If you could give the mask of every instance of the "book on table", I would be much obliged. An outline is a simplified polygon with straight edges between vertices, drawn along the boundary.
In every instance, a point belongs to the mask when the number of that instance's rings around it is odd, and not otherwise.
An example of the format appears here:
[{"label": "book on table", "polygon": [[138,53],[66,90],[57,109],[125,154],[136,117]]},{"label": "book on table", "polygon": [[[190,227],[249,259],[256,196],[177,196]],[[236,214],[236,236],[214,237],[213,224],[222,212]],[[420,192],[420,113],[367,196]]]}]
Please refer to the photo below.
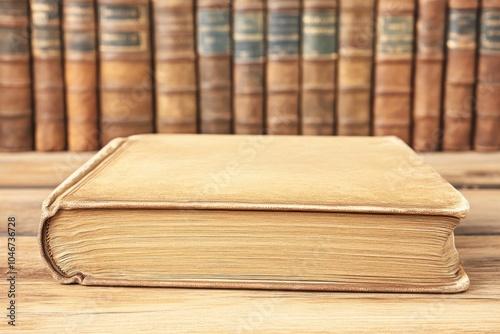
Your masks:
[{"label": "book on table", "polygon": [[461,267],[452,232],[469,210],[465,198],[448,183],[401,140],[394,137],[249,136],[203,135],[137,135],[113,140],[57,188],[44,202],[39,234],[41,251],[51,273],[59,282],[96,285],[355,291],[412,292],[458,292],[467,289],[469,281]]}]

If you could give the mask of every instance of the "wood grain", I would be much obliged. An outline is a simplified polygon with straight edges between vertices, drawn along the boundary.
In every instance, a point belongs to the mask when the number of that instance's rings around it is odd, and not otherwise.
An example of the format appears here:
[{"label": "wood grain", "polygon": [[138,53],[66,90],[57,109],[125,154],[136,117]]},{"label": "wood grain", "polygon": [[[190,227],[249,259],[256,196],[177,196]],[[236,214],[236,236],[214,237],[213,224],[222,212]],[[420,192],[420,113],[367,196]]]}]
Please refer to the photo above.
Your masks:
[{"label": "wood grain", "polygon": [[[17,235],[36,235],[41,214],[41,207],[42,203],[52,190],[52,188],[28,188],[24,189],[12,188],[0,188],[0,220],[3,222],[7,220],[7,217],[12,216],[16,217],[18,224],[16,227],[16,231]],[[0,233],[6,233],[6,224],[0,224]]]},{"label": "wood grain", "polygon": [[[77,285],[59,285],[49,275],[39,257],[36,237],[18,237],[17,246],[19,251],[18,264],[18,331],[42,333],[73,332],[77,330],[81,332],[118,333],[168,329],[169,332],[187,333],[288,332],[385,332],[438,332],[449,333],[482,332],[496,332],[500,326],[500,279],[497,274],[500,269],[500,238],[496,236],[459,236],[457,240],[457,246],[462,256],[465,270],[469,273],[472,283],[470,290],[464,293],[448,295],[432,294],[334,293],[318,293],[275,291],[141,288],[88,287]],[[6,289],[6,283],[3,279],[0,284],[2,291]],[[7,329],[6,323],[2,321],[0,329]],[[2,261],[1,271],[5,273],[5,265]]]},{"label": "wood grain", "polygon": [[23,153],[0,153],[0,187],[55,187],[64,180],[72,173],[90,158],[94,154],[87,152],[83,153],[79,152],[55,152],[51,153],[29,152]]},{"label": "wood grain", "polygon": [[471,187],[476,186],[500,188],[500,152],[488,153],[466,152],[438,152],[436,153],[423,153],[419,155],[427,162],[449,182],[455,186],[462,187],[462,186]]}]

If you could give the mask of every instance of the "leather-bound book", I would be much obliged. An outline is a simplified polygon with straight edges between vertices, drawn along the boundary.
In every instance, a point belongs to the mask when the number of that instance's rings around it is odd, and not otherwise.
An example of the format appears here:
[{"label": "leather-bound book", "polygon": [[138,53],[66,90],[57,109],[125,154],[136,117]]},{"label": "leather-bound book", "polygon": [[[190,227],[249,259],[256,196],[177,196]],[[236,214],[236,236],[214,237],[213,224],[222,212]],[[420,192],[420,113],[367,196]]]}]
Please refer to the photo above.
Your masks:
[{"label": "leather-bound book", "polygon": [[418,0],[418,18],[416,26],[417,46],[414,75],[413,110],[413,146],[416,151],[435,151],[439,148],[441,140],[441,125],[442,93],[444,62],[444,52],[446,5],[446,0]]},{"label": "leather-bound book", "polygon": [[268,134],[294,135],[299,134],[300,60],[300,0],[267,0],[267,57],[266,80],[267,99],[266,104],[266,126]]},{"label": "leather-bound book", "polygon": [[369,135],[371,131],[372,87],[373,55],[375,20],[374,6],[376,0],[339,0],[339,54],[337,120],[337,134],[342,135]]},{"label": "leather-bound book", "polygon": [[302,15],[302,72],[301,109],[301,134],[306,135],[333,135],[335,127],[335,105],[336,91],[337,53],[337,1],[327,0],[304,0]]},{"label": "leather-bound book", "polygon": [[449,0],[448,24],[446,69],[444,91],[443,144],[443,151],[462,151],[471,149],[472,122],[475,91],[476,71],[478,0]]},{"label": "leather-bound book", "polygon": [[97,0],[98,8],[98,30],[100,101],[100,120],[101,144],[105,144],[115,137],[141,133],[149,133],[153,131],[153,114],[152,71],[151,54],[149,0]]},{"label": "leather-bound book", "polygon": [[263,133],[264,129],[264,114],[265,42],[265,14],[264,10],[265,4],[265,0],[233,0],[233,39],[234,43],[233,64],[233,100],[234,122],[234,132],[237,134],[256,134]]},{"label": "leather-bound book", "polygon": [[201,132],[212,134],[228,134],[232,132],[232,105],[231,42],[231,1],[225,0],[197,0],[197,39],[199,86],[199,100]]},{"label": "leather-bound book", "polygon": [[[470,208],[463,196],[448,183],[401,140],[394,137],[167,135],[156,134],[115,139],[52,192],[43,204],[39,236],[41,254],[54,278],[61,283],[78,283],[86,285],[142,286],[161,287],[386,292],[459,292],[468,289],[469,279],[462,269],[454,241],[454,230]],[[255,158],[255,145],[263,147]]]},{"label": "leather-bound book", "polygon": [[68,150],[73,151],[93,151],[99,148],[98,131],[97,68],[96,14],[94,0],[63,0],[63,8],[64,67],[66,91],[66,106]]},{"label": "leather-bound book", "polygon": [[33,149],[33,129],[30,60],[30,40],[28,26],[28,0],[1,0],[0,5],[0,151],[25,151]]},{"label": "leather-bound book", "polygon": [[35,149],[41,151],[60,151],[66,148],[65,102],[64,97],[64,81],[62,55],[62,48],[60,7],[60,2],[56,0],[30,0],[31,6],[31,23],[32,31],[31,42],[33,62],[33,88],[35,123]]},{"label": "leather-bound book", "polygon": [[197,133],[197,86],[194,17],[194,0],[153,0],[153,12],[154,34],[156,114],[156,130],[160,133]]},{"label": "leather-bound book", "polygon": [[412,105],[411,100],[412,94],[414,27],[415,0],[378,0],[377,35],[375,62],[373,126],[374,135],[395,135],[410,144],[411,109]]},{"label": "leather-bound book", "polygon": [[486,152],[500,150],[500,2],[495,0],[482,0],[480,43],[479,51],[476,99],[476,123],[474,143],[475,150]]}]

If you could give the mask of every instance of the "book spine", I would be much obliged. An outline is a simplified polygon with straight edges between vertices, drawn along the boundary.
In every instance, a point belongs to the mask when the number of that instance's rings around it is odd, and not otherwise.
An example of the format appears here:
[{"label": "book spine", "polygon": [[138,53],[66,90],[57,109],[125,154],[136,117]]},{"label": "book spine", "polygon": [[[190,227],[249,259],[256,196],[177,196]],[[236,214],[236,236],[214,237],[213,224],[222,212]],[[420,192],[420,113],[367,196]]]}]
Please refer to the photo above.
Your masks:
[{"label": "book spine", "polygon": [[337,135],[359,135],[363,136],[370,135],[371,129],[372,89],[373,55],[375,20],[374,9],[376,0],[339,0],[339,63],[337,117]]},{"label": "book spine", "polygon": [[416,151],[436,151],[441,141],[441,132],[440,128],[441,118],[442,88],[444,64],[444,52],[446,5],[446,0],[418,0],[418,17],[416,27],[416,41],[417,49],[415,59],[413,103],[413,146]]},{"label": "book spine", "polygon": [[447,43],[447,59],[444,90],[443,151],[458,151],[471,149],[471,140],[473,107],[475,94],[474,90],[476,78],[476,64],[478,0],[449,0],[448,24]]},{"label": "book spine", "polygon": [[30,44],[28,26],[28,0],[6,0],[0,2],[0,129],[0,151],[24,151],[33,149],[33,128],[31,90],[30,55]]},{"label": "book spine", "polygon": [[303,4],[302,21],[302,80],[301,103],[301,129],[303,135],[333,135],[335,127],[336,76],[338,55],[337,44],[337,2],[330,0],[304,0]]},{"label": "book spine", "polygon": [[231,134],[232,118],[232,98],[231,90],[232,84],[231,65],[231,1],[225,0],[197,0],[197,38],[199,85],[200,120],[202,133],[223,134]]},{"label": "book spine", "polygon": [[194,0],[153,0],[155,72],[156,116],[156,128],[158,133],[197,133],[197,87],[196,64],[194,14]]},{"label": "book spine", "polygon": [[97,107],[97,72],[95,8],[94,0],[63,0],[63,27],[64,49],[64,68],[66,91],[66,109],[68,144],[68,151],[91,151],[99,149],[97,121],[98,112]]},{"label": "book spine", "polygon": [[482,7],[479,55],[478,74],[478,79],[476,97],[476,109],[475,150],[484,152],[500,150],[500,2],[496,0],[482,0]]},{"label": "book spine", "polygon": [[376,54],[375,58],[374,101],[374,135],[394,135],[399,137],[407,143],[410,143],[410,132],[413,52],[414,17],[415,5],[414,0],[379,0],[378,7]]},{"label": "book spine", "polygon": [[35,149],[42,151],[60,151],[66,148],[66,140],[64,94],[64,82],[62,56],[60,4],[57,0],[31,0],[32,38],[31,42],[33,62],[33,88],[35,119]]},{"label": "book spine", "polygon": [[150,36],[149,0],[98,0],[98,42],[100,94],[100,108],[101,144],[104,145],[114,138],[121,137],[142,133],[149,133],[153,131],[153,103]]},{"label": "book spine", "polygon": [[264,0],[234,0],[233,7],[233,39],[234,43],[233,64],[233,99],[234,121],[234,132],[237,134],[259,134],[263,132],[264,128],[263,122],[264,114],[264,88],[265,38],[264,32],[265,24]]},{"label": "book spine", "polygon": [[267,56],[266,79],[267,92],[266,113],[267,133],[272,134],[294,135],[299,134],[299,114],[300,74],[300,0],[268,0],[267,5],[268,12],[267,19]]}]

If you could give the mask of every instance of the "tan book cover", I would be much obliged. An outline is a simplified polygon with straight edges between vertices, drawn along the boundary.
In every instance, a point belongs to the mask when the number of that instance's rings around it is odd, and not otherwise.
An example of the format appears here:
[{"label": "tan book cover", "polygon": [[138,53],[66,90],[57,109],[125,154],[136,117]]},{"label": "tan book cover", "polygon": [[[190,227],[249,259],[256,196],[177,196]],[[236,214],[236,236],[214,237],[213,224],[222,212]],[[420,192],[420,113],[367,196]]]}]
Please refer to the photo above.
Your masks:
[{"label": "tan book cover", "polygon": [[32,107],[30,54],[29,15],[29,0],[5,0],[0,2],[0,129],[0,151],[27,151],[33,149],[33,120]]},{"label": "tan book cover", "polygon": [[30,0],[31,25],[31,47],[33,88],[35,137],[35,149],[39,151],[61,151],[66,149],[65,109],[63,62],[63,55],[61,29],[61,4],[55,0]]},{"label": "tan book cover", "polygon": [[64,49],[64,76],[66,88],[66,108],[68,151],[94,151],[99,149],[98,130],[98,101],[97,96],[98,90],[97,83],[97,52],[96,15],[95,4],[93,0],[63,0],[62,13]]},{"label": "tan book cover", "polygon": [[115,139],[52,192],[43,205],[39,236],[41,253],[55,279],[62,283],[100,285],[353,291],[432,292],[458,292],[467,289],[469,281],[461,266],[454,244],[453,230],[468,211],[468,204],[464,197],[423,161],[402,140],[392,137],[260,136],[139,135],[126,138]]},{"label": "tan book cover", "polygon": [[478,21],[478,0],[448,0],[448,22],[446,48],[446,69],[444,89],[443,139],[443,151],[465,151],[471,149],[473,119],[475,103],[476,70]]},{"label": "tan book cover", "polygon": [[339,30],[338,34],[339,52],[338,77],[337,124],[337,135],[348,135],[367,136],[371,134],[373,53],[375,24],[376,20],[375,5],[375,0],[339,0]]},{"label": "tan book cover", "polygon": [[337,1],[323,0],[303,0],[301,45],[302,51],[301,68],[302,72],[301,79],[301,134],[306,135],[333,135],[335,128],[336,75],[338,54],[337,50]]},{"label": "tan book cover", "polygon": [[152,60],[150,30],[150,0],[97,0],[98,26],[98,56],[100,124],[100,141],[103,146],[114,138],[143,133],[150,133],[154,131],[153,84]]},{"label": "tan book cover", "polygon": [[418,0],[418,16],[416,24],[416,49],[414,75],[413,101],[413,148],[418,151],[437,151],[441,141],[441,129],[442,92],[444,63],[444,48],[446,21],[446,0]]},{"label": "tan book cover", "polygon": [[198,117],[197,95],[198,91],[197,82],[195,39],[194,0],[152,0],[153,11],[154,47],[155,70],[156,132],[161,133],[197,133]]}]

